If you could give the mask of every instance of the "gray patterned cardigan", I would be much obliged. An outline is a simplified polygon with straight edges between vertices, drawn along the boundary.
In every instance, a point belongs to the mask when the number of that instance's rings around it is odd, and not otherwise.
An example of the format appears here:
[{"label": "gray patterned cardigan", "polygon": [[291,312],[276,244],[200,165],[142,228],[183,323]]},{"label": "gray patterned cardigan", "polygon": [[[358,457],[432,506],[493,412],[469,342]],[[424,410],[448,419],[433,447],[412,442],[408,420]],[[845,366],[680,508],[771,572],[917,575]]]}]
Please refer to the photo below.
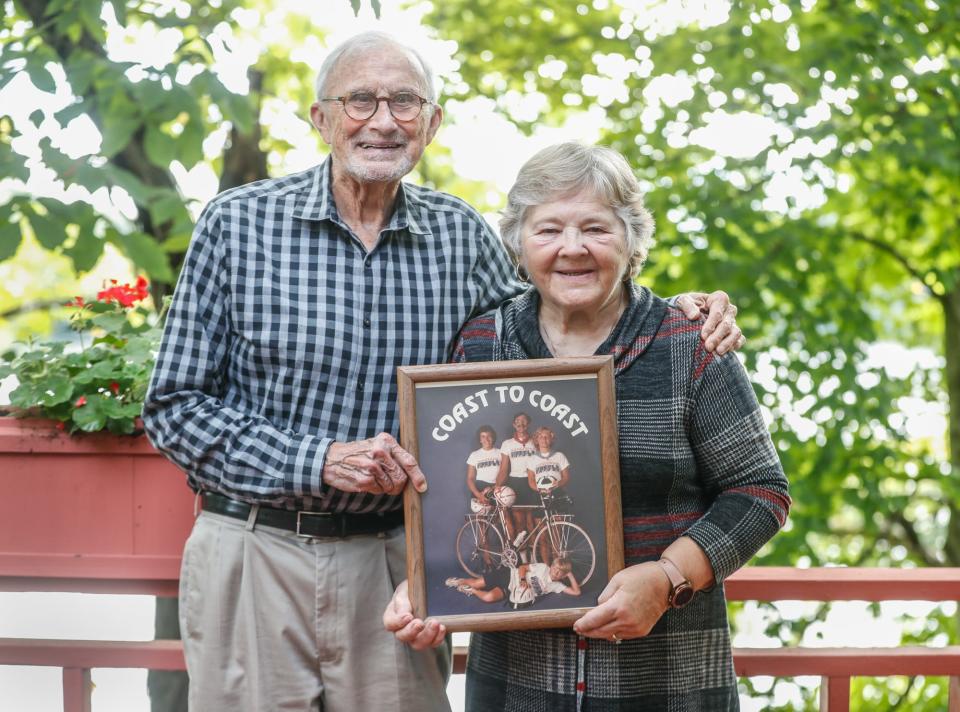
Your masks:
[{"label": "gray patterned cardigan", "polygon": [[[615,646],[607,641],[579,639],[569,630],[556,630],[474,634],[471,638],[466,680],[468,712],[539,712],[653,710],[676,712],[713,712],[739,709],[729,638],[722,580],[746,563],[785,522],[790,503],[787,482],[745,371],[735,355],[716,357],[705,350],[699,335],[700,325],[646,289],[632,286],[629,305],[614,330],[596,353],[614,355],[626,565],[653,560],[680,535],[690,536],[707,552],[718,585],[697,595],[685,609],[667,611],[648,636]],[[466,324],[455,347],[453,361],[485,361],[551,357],[536,324],[539,296],[533,290]]]}]

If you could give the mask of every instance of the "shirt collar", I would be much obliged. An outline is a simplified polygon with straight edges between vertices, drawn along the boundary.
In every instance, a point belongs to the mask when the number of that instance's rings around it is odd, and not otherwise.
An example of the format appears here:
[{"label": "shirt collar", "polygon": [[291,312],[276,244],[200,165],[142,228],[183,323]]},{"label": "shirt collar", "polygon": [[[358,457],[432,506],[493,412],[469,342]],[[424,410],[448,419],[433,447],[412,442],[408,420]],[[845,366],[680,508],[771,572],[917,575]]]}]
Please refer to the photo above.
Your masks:
[{"label": "shirt collar", "polygon": [[[332,156],[328,156],[323,163],[314,168],[311,182],[307,191],[298,195],[292,217],[315,221],[330,220],[337,223],[341,223],[332,192]],[[423,226],[428,222],[424,213],[426,209],[416,197],[416,188],[401,181],[394,211],[384,230],[393,231],[405,230],[412,234],[425,235],[430,233]]]},{"label": "shirt collar", "polygon": [[[622,371],[646,351],[666,315],[667,307],[666,303],[654,297],[650,290],[631,282],[628,286],[629,301],[625,310],[607,338],[598,348],[596,354],[614,354],[617,373]],[[540,295],[532,286],[523,294],[501,307],[504,314],[504,333],[502,339],[517,343],[528,358],[548,358],[552,356],[540,333],[538,312],[540,303]]]}]

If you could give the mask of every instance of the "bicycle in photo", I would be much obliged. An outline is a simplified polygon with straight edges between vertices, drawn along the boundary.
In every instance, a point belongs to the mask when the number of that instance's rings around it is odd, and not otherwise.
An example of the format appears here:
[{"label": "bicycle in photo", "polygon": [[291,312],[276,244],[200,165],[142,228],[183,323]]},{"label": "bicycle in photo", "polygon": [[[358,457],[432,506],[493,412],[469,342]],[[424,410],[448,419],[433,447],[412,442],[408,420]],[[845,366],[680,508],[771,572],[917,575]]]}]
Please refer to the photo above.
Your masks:
[{"label": "bicycle in photo", "polygon": [[[457,558],[464,570],[473,577],[482,576],[485,570],[502,566],[517,567],[520,562],[519,550],[526,546],[530,548],[531,563],[549,563],[557,557],[566,558],[571,562],[572,572],[581,586],[593,576],[596,562],[595,548],[588,533],[575,522],[572,514],[558,511],[566,498],[558,497],[546,490],[539,490],[541,505],[517,505],[518,508],[534,509],[543,513],[541,518],[518,548],[508,538],[506,521],[509,504],[503,504],[504,498],[494,495],[489,501],[489,505],[467,515],[456,537]],[[545,561],[540,557],[546,552]]]}]

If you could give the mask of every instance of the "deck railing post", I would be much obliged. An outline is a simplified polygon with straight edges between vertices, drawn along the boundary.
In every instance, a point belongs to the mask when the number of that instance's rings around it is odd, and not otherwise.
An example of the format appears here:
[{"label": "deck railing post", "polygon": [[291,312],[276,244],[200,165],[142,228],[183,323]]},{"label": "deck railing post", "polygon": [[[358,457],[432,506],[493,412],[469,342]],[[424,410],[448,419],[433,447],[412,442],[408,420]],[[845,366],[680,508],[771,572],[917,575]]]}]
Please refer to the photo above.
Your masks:
[{"label": "deck railing post", "polygon": [[820,712],[849,712],[850,702],[850,677],[821,677],[820,704]]},{"label": "deck railing post", "polygon": [[948,704],[948,712],[960,712],[960,676],[951,676],[949,679]]},{"label": "deck railing post", "polygon": [[91,696],[92,690],[91,673],[89,668],[80,668],[64,667],[62,676],[63,684],[63,706],[64,712],[91,712]]}]

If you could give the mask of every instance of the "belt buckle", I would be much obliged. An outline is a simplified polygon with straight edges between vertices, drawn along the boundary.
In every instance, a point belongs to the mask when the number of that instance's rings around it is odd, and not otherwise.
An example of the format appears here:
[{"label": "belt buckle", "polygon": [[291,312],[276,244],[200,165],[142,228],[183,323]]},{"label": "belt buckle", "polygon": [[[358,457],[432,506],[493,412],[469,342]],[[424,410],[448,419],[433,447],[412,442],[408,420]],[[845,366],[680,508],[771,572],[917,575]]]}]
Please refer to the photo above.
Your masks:
[{"label": "belt buckle", "polygon": [[303,515],[321,517],[328,517],[332,514],[328,512],[315,512],[303,510],[297,510],[296,528],[295,533],[297,537],[309,538],[313,538],[315,535],[301,533],[302,519]]}]

